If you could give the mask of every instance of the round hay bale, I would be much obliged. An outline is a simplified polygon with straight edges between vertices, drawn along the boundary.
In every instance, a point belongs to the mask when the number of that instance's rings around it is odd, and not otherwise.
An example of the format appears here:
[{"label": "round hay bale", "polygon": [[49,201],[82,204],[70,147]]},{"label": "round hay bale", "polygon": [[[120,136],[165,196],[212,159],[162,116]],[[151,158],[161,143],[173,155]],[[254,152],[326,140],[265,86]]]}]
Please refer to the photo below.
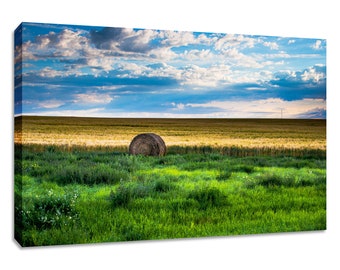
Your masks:
[{"label": "round hay bale", "polygon": [[156,156],[161,156],[165,155],[166,151],[166,147],[165,143],[162,138],[158,135],[153,133],[143,133],[145,134],[140,134],[135,137],[134,138],[131,142],[129,148],[129,153],[135,155]]}]

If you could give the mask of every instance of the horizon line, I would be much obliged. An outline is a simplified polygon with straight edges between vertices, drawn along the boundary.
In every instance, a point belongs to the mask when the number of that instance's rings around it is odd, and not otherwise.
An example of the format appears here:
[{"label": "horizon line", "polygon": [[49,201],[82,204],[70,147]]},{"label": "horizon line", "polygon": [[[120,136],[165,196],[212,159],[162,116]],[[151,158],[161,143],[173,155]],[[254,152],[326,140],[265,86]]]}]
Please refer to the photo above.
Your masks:
[{"label": "horizon line", "polygon": [[14,114],[14,118],[23,117],[51,117],[58,118],[56,117],[63,118],[94,118],[115,119],[180,119],[192,119],[203,120],[216,119],[245,120],[300,120],[327,120],[327,118],[294,118],[270,117],[266,118],[262,117],[263,118],[251,117],[137,117],[125,116],[127,117],[121,116],[90,116],[68,115],[49,115],[29,114]]}]

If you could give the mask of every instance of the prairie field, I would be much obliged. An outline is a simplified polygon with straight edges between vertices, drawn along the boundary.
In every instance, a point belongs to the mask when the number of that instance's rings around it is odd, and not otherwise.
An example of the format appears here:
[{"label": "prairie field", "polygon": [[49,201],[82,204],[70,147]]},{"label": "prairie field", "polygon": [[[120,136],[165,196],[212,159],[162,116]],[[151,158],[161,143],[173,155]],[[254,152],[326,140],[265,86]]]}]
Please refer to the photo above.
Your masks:
[{"label": "prairie field", "polygon": [[[22,246],[32,246],[184,238],[320,230],[326,230],[326,120],[248,119],[128,119],[49,117],[33,117],[25,116],[15,118],[15,237]],[[129,143],[138,133],[155,132],[163,138],[167,146],[167,155],[160,157],[136,156],[127,154]]]},{"label": "prairie field", "polygon": [[132,119],[126,118],[113,119],[107,118],[83,118],[61,117],[31,117],[17,118],[15,124],[15,143],[73,146],[98,146],[127,148],[133,137],[140,133],[151,132],[160,134],[168,146],[209,146],[218,148],[225,147],[231,147],[256,148],[263,147],[279,149],[311,149],[326,150],[326,120],[299,120],[277,119],[142,119],[136,118]]}]

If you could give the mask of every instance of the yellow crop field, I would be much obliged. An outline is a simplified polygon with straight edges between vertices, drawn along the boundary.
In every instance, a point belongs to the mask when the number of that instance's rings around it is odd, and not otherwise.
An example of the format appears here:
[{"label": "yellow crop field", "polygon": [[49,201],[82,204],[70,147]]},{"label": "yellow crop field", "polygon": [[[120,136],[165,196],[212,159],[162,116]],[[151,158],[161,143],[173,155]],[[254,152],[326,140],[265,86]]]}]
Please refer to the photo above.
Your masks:
[{"label": "yellow crop field", "polygon": [[152,132],[161,135],[167,146],[196,146],[256,148],[260,147],[286,149],[305,149],[326,150],[326,120],[252,119],[160,119],[90,118],[52,117],[36,117],[24,116],[15,119],[15,143],[48,145],[81,146],[94,147],[98,146],[117,147],[128,147],[133,137],[140,133]]}]

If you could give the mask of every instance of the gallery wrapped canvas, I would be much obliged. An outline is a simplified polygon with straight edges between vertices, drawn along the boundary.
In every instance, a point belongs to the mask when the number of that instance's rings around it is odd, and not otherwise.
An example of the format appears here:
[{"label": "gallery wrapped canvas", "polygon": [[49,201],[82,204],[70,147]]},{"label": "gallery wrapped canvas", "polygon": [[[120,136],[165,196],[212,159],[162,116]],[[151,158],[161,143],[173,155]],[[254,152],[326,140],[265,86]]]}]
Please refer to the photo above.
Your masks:
[{"label": "gallery wrapped canvas", "polygon": [[21,246],[38,246],[190,238],[326,230],[326,40],[321,39],[147,29],[34,23],[23,23],[15,30],[14,55],[14,147],[15,151],[14,186],[14,237]]}]

